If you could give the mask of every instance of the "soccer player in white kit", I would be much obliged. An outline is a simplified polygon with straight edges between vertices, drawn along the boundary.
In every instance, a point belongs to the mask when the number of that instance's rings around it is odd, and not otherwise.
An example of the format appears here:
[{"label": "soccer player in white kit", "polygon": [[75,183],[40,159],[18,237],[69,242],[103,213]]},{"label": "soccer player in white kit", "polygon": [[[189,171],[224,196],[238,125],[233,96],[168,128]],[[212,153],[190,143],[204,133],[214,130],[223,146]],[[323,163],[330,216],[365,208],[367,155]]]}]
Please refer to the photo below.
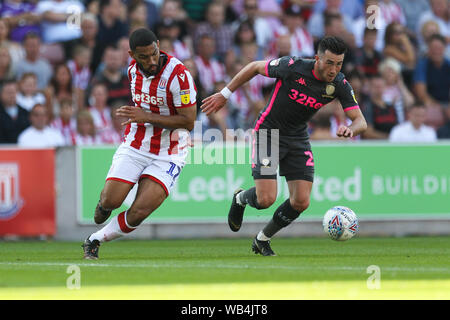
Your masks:
[{"label": "soccer player in white kit", "polygon": [[123,142],[116,151],[95,211],[94,221],[98,224],[105,222],[111,214],[112,210],[119,208],[134,185],[138,183],[136,198],[129,209],[112,218],[108,224],[88,237],[82,245],[85,259],[97,259],[99,247],[102,242],[114,240],[135,230],[153,211],[157,209],[168,196],[184,165],[188,150],[189,131],[193,129],[196,116],[196,88],[191,74],[179,60],[159,50],[159,42],[153,32],[145,28],[139,28],[130,35],[130,55],[133,59],[128,69],[128,73],[134,106],[122,106],[117,111],[117,115],[129,118],[122,124],[126,126]]}]

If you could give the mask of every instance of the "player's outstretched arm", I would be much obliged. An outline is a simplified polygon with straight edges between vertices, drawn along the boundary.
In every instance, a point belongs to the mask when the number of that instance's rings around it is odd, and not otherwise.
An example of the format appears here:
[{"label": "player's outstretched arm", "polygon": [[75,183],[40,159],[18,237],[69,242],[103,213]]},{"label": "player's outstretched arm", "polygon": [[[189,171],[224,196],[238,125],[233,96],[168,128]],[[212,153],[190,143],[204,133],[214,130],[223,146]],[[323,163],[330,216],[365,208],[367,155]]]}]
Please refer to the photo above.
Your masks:
[{"label": "player's outstretched arm", "polygon": [[119,108],[116,112],[117,116],[123,116],[129,119],[121,124],[123,125],[127,125],[131,123],[150,123],[154,125],[162,128],[175,129],[186,129],[190,131],[193,129],[196,116],[196,104],[189,107],[177,108],[177,114],[168,116],[149,112],[142,108],[134,106],[123,106]]},{"label": "player's outstretched arm", "polygon": [[238,88],[251,79],[255,76],[259,74],[265,75],[265,71],[266,61],[255,61],[248,64],[236,74],[233,78],[222,91],[214,94],[202,100],[202,105],[199,107],[208,115],[218,111],[225,105],[227,100],[232,93]]},{"label": "player's outstretched arm", "polygon": [[348,117],[352,120],[352,124],[350,126],[340,125],[336,133],[338,137],[350,138],[358,135],[364,132],[367,128],[367,124],[365,119],[364,116],[359,108],[355,109],[353,109],[346,112],[347,117]]}]

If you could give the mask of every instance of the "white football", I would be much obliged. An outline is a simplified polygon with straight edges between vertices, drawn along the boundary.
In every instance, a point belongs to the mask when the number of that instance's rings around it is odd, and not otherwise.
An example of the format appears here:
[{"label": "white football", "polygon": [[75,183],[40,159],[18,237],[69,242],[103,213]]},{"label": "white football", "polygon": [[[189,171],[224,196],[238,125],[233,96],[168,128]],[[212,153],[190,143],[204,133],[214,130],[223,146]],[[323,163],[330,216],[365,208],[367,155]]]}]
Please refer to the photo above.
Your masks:
[{"label": "white football", "polygon": [[356,214],[350,209],[346,207],[342,206],[335,206],[327,211],[323,219],[323,224],[324,232],[328,234],[331,239],[338,241],[344,241],[352,238],[357,232],[359,228],[359,223]]}]

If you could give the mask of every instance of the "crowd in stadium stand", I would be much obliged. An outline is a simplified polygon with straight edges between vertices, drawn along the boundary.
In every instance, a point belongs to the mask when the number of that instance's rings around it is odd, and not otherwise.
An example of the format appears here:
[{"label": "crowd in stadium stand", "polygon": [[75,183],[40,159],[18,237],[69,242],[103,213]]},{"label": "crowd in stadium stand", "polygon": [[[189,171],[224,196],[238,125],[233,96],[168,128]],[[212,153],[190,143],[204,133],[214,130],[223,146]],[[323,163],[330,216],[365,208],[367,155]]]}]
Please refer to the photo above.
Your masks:
[{"label": "crowd in stadium stand", "polygon": [[[219,90],[248,62],[290,55],[313,59],[319,38],[328,35],[341,37],[349,47],[342,70],[353,87],[356,97],[368,123],[368,128],[360,139],[388,139],[392,141],[414,141],[427,142],[450,138],[450,5],[448,0],[198,0],[158,0],[136,1],[106,0],[35,1],[3,0],[0,11],[0,144],[17,144],[23,146],[45,146],[119,144],[122,136],[121,119],[114,114],[117,107],[132,104],[127,69],[130,60],[128,37],[136,28],[147,27],[154,31],[160,41],[160,49],[182,61],[193,75],[198,91],[198,101]],[[197,112],[203,128],[232,129],[251,129],[259,113],[265,107],[274,79],[259,75],[233,93],[225,109],[209,117]],[[333,140],[339,124],[349,122],[337,101],[319,111],[309,124],[311,140]]]}]

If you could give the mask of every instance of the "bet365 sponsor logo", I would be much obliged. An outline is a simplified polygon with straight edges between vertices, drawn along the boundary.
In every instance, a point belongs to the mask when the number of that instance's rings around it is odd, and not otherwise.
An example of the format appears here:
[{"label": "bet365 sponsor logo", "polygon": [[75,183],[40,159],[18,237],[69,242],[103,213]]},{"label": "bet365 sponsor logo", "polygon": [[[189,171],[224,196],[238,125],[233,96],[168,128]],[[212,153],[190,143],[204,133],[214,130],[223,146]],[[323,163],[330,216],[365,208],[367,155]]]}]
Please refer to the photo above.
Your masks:
[{"label": "bet365 sponsor logo", "polygon": [[137,93],[136,94],[135,90],[132,90],[132,98],[134,102],[138,104],[140,103],[144,103],[154,105],[163,105],[164,103],[164,98],[162,97],[150,96],[149,94],[141,92]]},{"label": "bet365 sponsor logo", "polygon": [[19,176],[19,167],[17,163],[0,163],[0,219],[9,219],[16,215],[23,206],[23,201],[20,197]]}]

